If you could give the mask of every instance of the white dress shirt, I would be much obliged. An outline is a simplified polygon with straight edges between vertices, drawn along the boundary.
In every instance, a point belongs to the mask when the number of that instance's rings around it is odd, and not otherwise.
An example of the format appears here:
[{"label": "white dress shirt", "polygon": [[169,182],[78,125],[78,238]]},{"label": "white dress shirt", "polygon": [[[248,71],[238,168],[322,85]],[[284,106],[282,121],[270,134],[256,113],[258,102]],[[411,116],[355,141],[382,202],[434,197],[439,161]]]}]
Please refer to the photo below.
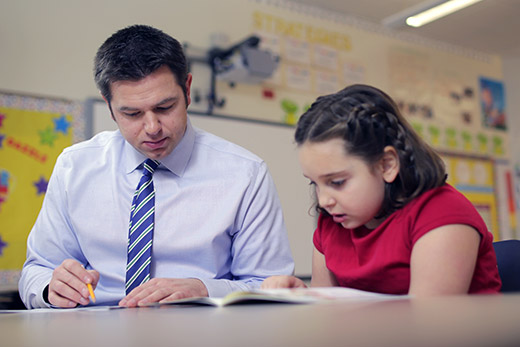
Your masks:
[{"label": "white dress shirt", "polygon": [[[153,238],[151,278],[199,278],[206,286],[210,296],[219,297],[235,290],[246,290],[258,287],[266,276],[280,274],[292,274],[294,267],[280,204],[273,181],[264,162],[253,154],[238,146],[192,126],[189,120],[184,137],[170,155],[164,158],[153,176],[155,191],[155,226]],[[126,141],[119,131],[101,133],[89,140],[69,147],[58,157],[41,210],[28,238],[27,255],[19,285],[21,298],[28,308],[49,306],[43,299],[42,292],[49,283],[54,269],[68,258],[76,259],[88,269],[95,269],[101,274],[96,290],[96,305],[113,305],[125,296],[125,275],[129,219],[132,197],[142,174],[140,166],[146,158]]]}]

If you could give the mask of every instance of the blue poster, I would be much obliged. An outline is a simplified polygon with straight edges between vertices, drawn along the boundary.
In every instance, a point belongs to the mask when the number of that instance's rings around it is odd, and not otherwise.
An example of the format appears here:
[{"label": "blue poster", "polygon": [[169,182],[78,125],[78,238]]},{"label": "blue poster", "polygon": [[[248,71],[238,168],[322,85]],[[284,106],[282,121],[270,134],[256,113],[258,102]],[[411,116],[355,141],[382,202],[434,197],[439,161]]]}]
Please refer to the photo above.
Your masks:
[{"label": "blue poster", "polygon": [[480,100],[484,127],[494,128],[506,130],[505,97],[504,87],[503,82],[482,77],[480,77]]}]

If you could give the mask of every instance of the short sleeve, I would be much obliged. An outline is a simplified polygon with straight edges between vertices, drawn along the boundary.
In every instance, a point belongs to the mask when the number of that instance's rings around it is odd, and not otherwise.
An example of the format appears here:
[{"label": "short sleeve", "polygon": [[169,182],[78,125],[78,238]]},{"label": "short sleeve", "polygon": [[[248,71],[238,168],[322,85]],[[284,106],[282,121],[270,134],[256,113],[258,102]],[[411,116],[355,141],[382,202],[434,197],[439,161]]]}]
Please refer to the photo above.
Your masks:
[{"label": "short sleeve", "polygon": [[459,192],[449,185],[439,188],[425,193],[412,205],[407,213],[408,216],[415,216],[415,220],[408,222],[413,223],[413,227],[409,228],[411,235],[411,240],[413,244],[426,233],[434,229],[445,225],[456,224],[462,224],[470,226],[477,230],[483,236],[488,233],[486,224],[470,201]]}]

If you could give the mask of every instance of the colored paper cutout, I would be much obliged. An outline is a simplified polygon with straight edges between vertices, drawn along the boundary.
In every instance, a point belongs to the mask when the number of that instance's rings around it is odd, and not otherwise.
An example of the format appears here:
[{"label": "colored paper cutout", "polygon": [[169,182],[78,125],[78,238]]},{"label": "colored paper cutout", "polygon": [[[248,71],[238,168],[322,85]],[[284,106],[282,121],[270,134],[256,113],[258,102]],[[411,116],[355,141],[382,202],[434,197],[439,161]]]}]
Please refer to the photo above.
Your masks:
[{"label": "colored paper cutout", "polygon": [[2,240],[1,234],[0,236],[0,256],[4,255],[3,254],[3,249],[8,246],[8,244]]},{"label": "colored paper cutout", "polygon": [[52,147],[54,144],[55,139],[56,141],[57,135],[52,128],[49,127],[44,130],[40,131],[39,130],[40,138],[41,138],[40,142],[42,145],[44,144],[48,145]]},{"label": "colored paper cutout", "polygon": [[55,125],[55,131],[58,132],[62,132],[63,134],[67,134],[71,125],[71,123],[67,120],[65,115],[61,115],[61,117],[60,118],[56,118],[53,120]]},{"label": "colored paper cutout", "polygon": [[40,195],[45,193],[47,189],[48,183],[48,182],[42,175],[39,180],[35,182],[34,181],[34,185],[37,189],[37,194]]}]

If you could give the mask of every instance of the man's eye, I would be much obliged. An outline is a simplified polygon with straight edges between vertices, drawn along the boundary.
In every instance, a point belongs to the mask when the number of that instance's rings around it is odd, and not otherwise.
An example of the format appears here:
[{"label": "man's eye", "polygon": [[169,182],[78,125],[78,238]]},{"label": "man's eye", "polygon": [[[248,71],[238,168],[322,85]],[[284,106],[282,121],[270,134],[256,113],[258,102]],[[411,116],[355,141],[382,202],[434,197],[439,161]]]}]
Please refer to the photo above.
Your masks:
[{"label": "man's eye", "polygon": [[168,106],[158,107],[157,108],[156,107],[157,111],[162,112],[166,111],[172,108],[172,105]]},{"label": "man's eye", "polygon": [[124,115],[128,117],[134,117],[138,115],[140,113],[138,112],[131,112],[133,113],[124,112]]}]

